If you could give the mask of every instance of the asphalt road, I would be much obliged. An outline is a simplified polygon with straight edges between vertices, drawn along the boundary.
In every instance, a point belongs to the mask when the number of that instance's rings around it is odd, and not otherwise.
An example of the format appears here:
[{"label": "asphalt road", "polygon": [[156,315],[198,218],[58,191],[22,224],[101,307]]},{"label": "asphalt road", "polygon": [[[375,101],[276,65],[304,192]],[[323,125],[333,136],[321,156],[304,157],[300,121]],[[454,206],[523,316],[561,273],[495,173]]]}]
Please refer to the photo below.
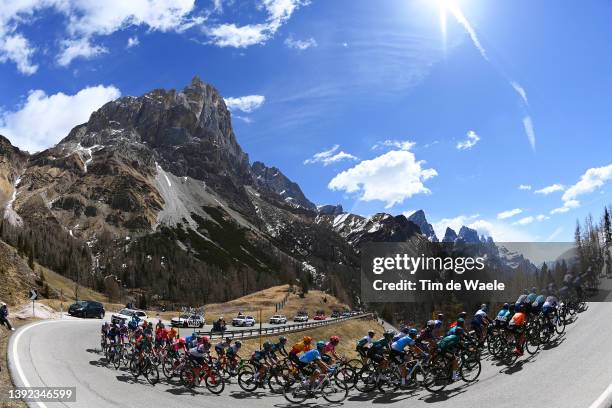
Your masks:
[{"label": "asphalt road", "polygon": [[[564,408],[589,407],[612,383],[612,348],[607,344],[612,336],[612,303],[590,303],[587,310],[579,315],[578,319],[567,327],[565,334],[551,347],[529,358],[525,357],[514,367],[509,369],[488,360],[483,361],[483,370],[477,382],[469,385],[462,383],[452,386],[443,394],[433,395],[425,391],[364,395],[353,392],[343,406],[350,407],[378,404],[400,407],[429,406],[458,408],[480,406],[503,407],[547,407]],[[203,386],[194,393],[176,384],[162,383],[152,386],[142,380],[136,382],[128,372],[105,367],[100,361],[104,358],[95,350],[99,345],[99,320],[66,320],[36,323],[22,328],[12,337],[9,347],[10,368],[16,384],[23,386],[77,386],[77,402],[69,404],[49,403],[32,405],[42,407],[169,407],[234,407],[245,402],[251,407],[288,406],[283,396],[269,395],[267,391],[247,395],[235,384],[228,385],[221,396],[211,395]],[[310,400],[322,404],[324,400]],[[608,291],[604,295],[612,300]]]}]

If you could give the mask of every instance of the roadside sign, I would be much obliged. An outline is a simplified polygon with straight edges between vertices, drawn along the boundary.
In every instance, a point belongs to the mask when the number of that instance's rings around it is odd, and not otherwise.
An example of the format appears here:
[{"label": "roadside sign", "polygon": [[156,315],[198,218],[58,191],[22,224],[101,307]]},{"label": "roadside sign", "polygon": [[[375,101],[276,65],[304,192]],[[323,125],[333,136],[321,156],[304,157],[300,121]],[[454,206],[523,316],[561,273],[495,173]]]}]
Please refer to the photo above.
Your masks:
[{"label": "roadside sign", "polygon": [[36,289],[32,288],[31,290],[30,288],[30,300],[34,301],[38,299],[38,293]]}]

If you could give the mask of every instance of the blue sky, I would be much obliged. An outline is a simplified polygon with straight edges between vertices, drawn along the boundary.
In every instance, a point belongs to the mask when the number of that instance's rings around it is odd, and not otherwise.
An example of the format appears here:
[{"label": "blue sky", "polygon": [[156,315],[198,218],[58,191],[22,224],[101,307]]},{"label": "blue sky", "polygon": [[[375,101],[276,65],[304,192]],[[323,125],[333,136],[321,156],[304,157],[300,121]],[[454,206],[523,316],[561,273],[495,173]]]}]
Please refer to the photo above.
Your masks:
[{"label": "blue sky", "polygon": [[[612,1],[597,1],[576,3],[549,1],[404,0],[375,2],[367,0],[263,0],[245,1],[141,0],[98,9],[96,1],[18,0],[0,6],[0,132],[25,149],[36,150],[53,145],[101,104],[120,95],[139,95],[155,87],[182,88],[196,74],[217,87],[230,102],[237,138],[252,159],[276,166],[299,184],[311,200],[319,204],[340,202],[346,209],[366,216],[381,211],[397,214],[423,208],[438,232],[447,226],[470,225],[498,240],[571,240],[576,218],[599,214],[612,200],[612,115],[612,48],[608,45],[612,34]],[[446,37],[440,25],[441,16],[446,16]]]}]

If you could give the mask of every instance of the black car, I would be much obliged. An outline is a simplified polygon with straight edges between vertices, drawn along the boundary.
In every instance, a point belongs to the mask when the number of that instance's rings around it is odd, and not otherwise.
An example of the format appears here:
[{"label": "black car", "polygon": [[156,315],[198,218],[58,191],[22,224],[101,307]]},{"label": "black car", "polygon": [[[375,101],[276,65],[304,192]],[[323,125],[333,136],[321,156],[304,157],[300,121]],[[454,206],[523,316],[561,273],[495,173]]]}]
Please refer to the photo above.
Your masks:
[{"label": "black car", "polygon": [[93,301],[82,300],[76,302],[69,307],[68,311],[69,315],[79,317],[93,317],[103,319],[105,315],[105,310],[103,305],[99,302]]}]

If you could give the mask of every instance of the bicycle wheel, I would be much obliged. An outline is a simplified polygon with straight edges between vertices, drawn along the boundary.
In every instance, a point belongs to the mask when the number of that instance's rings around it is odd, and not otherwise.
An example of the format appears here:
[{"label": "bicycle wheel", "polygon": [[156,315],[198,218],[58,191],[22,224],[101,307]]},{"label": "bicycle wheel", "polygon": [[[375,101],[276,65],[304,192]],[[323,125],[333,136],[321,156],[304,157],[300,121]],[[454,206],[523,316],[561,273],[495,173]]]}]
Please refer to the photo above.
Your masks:
[{"label": "bicycle wheel", "polygon": [[225,382],[223,378],[220,373],[216,370],[211,370],[207,372],[204,378],[206,388],[212,393],[217,395],[222,393],[225,387]]},{"label": "bicycle wheel", "polygon": [[553,321],[555,332],[560,335],[561,334],[565,331],[565,321],[557,314],[553,317]]},{"label": "bicycle wheel", "polygon": [[269,387],[272,393],[277,394],[281,394],[283,393],[283,389],[286,383],[286,379],[282,375],[278,373],[274,373],[269,376],[267,380],[268,387]]},{"label": "bicycle wheel", "polygon": [[426,376],[424,380],[423,385],[425,389],[433,393],[437,393],[442,391],[447,385],[451,383],[450,369],[447,362],[443,361],[438,361],[432,365],[428,376]]},{"label": "bicycle wheel", "polygon": [[465,359],[462,358],[460,369],[460,375],[463,380],[468,383],[473,382],[478,378],[481,372],[481,364],[480,360],[470,359],[471,358]]},{"label": "bicycle wheel", "polygon": [[140,374],[140,369],[139,365],[138,358],[137,356],[133,356],[130,360],[129,367],[130,373],[136,378],[138,378]]},{"label": "bicycle wheel", "polygon": [[283,395],[286,400],[294,404],[300,404],[304,402],[308,397],[308,391],[299,381],[289,380],[285,385],[283,389]]},{"label": "bicycle wheel", "polygon": [[174,369],[175,365],[177,362],[176,358],[172,357],[165,357],[162,362],[161,366],[162,368],[162,372],[167,379],[169,380],[173,378],[175,374],[174,373]]},{"label": "bicycle wheel", "polygon": [[321,385],[320,392],[323,398],[327,401],[331,403],[341,403],[347,398],[348,394],[348,388],[340,386],[333,381],[330,381],[329,378],[324,380],[323,384]]},{"label": "bicycle wheel", "polygon": [[356,377],[355,388],[359,391],[364,393],[368,393],[372,391],[376,388],[377,384],[377,379],[378,375],[375,367],[371,365],[367,365],[362,368]]},{"label": "bicycle wheel", "polygon": [[384,371],[378,380],[377,385],[380,392],[384,393],[388,392],[392,392],[398,389],[401,382],[400,374],[398,370],[394,368],[390,368]]},{"label": "bicycle wheel", "polygon": [[242,370],[238,376],[238,383],[240,387],[245,391],[250,392],[254,392],[258,387],[257,380],[255,379],[255,375],[256,371],[248,370],[244,369],[246,370]]},{"label": "bicycle wheel", "polygon": [[341,366],[333,376],[333,381],[339,386],[349,389],[353,388],[355,385],[356,375],[356,371],[352,367],[345,365]]},{"label": "bicycle wheel", "polygon": [[193,368],[188,365],[187,365],[181,370],[180,377],[181,383],[187,388],[193,388],[196,384],[196,373],[195,373]]},{"label": "bicycle wheel", "polygon": [[357,374],[364,366],[363,362],[359,359],[351,359],[344,364],[349,367],[351,367]]},{"label": "bicycle wheel", "polygon": [[113,360],[113,364],[116,370],[121,366],[122,356],[122,351],[120,350],[114,352],[112,362]]},{"label": "bicycle wheel", "polygon": [[156,385],[159,381],[159,371],[157,366],[151,362],[149,361],[145,370],[144,369],[144,374],[147,380],[151,385]]}]

